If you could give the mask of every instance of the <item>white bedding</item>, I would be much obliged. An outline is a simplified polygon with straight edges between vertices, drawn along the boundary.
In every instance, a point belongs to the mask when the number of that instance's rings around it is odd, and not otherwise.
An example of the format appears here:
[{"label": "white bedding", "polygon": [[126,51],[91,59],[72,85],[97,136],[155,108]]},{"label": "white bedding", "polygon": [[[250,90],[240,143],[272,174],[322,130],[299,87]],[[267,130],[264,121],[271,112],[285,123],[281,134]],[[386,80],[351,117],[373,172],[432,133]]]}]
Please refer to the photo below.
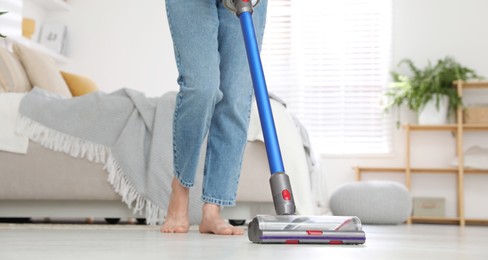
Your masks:
[{"label": "white bedding", "polygon": [[[284,106],[271,98],[271,106],[272,110],[284,165],[286,173],[289,175],[296,206],[298,214],[311,215],[316,214],[315,200],[313,198],[309,170],[303,144],[299,130],[295,125],[294,119],[288,112]],[[258,114],[256,103],[253,102],[248,133],[248,141],[264,141]]]},{"label": "white bedding", "polygon": [[18,110],[20,102],[25,94],[23,93],[0,93],[0,150],[10,152],[23,154],[27,154],[28,142],[28,138],[29,137],[17,134],[15,130],[18,114]]}]

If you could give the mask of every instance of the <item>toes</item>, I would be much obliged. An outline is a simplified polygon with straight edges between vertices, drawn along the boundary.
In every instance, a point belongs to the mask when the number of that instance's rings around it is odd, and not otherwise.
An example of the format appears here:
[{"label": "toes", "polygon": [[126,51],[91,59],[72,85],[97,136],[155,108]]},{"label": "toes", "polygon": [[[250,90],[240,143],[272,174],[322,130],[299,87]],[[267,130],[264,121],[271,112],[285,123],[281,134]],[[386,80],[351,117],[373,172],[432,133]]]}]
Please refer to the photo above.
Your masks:
[{"label": "toes", "polygon": [[161,231],[161,232],[166,233],[174,233],[175,231],[175,226],[167,223],[166,224],[162,226]]},{"label": "toes", "polygon": [[232,228],[226,227],[228,228],[221,228],[217,233],[221,235],[232,235],[233,233],[233,232]]},{"label": "toes", "polygon": [[219,225],[212,227],[201,227],[200,230],[201,233],[207,233],[219,235],[241,235],[243,234],[243,230],[229,226],[217,226]]},{"label": "toes", "polygon": [[244,231],[243,230],[239,228],[235,228],[231,226],[227,227],[224,227],[220,228],[216,234],[225,235],[243,235],[244,233]]},{"label": "toes", "polygon": [[235,235],[242,235],[244,234],[244,230],[239,228],[234,228],[232,234]]},{"label": "toes", "polygon": [[171,228],[166,227],[162,227],[161,230],[161,232],[166,233],[171,233],[173,232],[169,229]]},{"label": "toes", "polygon": [[171,225],[169,226],[164,226],[161,228],[161,232],[166,233],[187,233],[189,231],[189,227],[184,225],[179,225],[175,226]]}]

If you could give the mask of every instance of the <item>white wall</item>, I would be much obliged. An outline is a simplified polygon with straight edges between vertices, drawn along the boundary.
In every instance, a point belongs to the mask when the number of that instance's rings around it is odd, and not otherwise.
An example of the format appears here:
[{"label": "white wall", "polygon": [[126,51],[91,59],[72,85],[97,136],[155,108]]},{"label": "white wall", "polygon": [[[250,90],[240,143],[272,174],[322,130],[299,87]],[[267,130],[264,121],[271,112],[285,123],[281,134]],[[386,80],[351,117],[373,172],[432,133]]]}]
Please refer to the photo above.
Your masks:
[{"label": "white wall", "polygon": [[[151,96],[159,95],[167,91],[177,89],[176,80],[177,74],[164,6],[164,0],[146,0],[137,2],[128,0],[70,0],[72,11],[60,17],[67,23],[69,30],[69,38],[68,55],[72,61],[63,69],[89,76],[96,81],[103,90],[110,91],[123,87],[128,87],[140,90]],[[420,66],[426,65],[427,59],[436,60],[450,54],[462,63],[477,70],[479,74],[488,76],[488,18],[485,13],[488,8],[488,0],[394,0],[393,53],[394,65],[404,58],[410,58]],[[395,131],[393,155],[379,157],[322,157],[323,168],[327,176],[327,188],[330,193],[342,184],[354,180],[352,168],[357,165],[364,166],[404,166],[404,147],[402,131]],[[413,136],[413,165],[419,167],[447,167],[455,155],[455,144],[451,134],[446,132],[415,132]],[[448,216],[455,216],[455,175],[423,175],[413,177],[413,196],[440,196],[446,198]],[[471,217],[481,217],[488,218],[488,209],[483,198],[488,196],[484,183],[488,183],[488,176],[468,176],[466,182],[466,216]],[[481,144],[488,147],[488,133],[468,133],[466,137],[468,145]],[[484,101],[488,95],[471,91],[467,95],[468,101]],[[371,174],[365,178],[392,178],[402,182],[402,175],[385,175]]]},{"label": "white wall", "polygon": [[140,90],[150,96],[158,96],[165,92],[178,89],[176,82],[177,73],[165,11],[165,2],[161,0],[146,0],[142,1],[120,0],[71,0],[72,11],[62,15],[61,19],[67,23],[69,32],[68,55],[71,61],[63,69],[88,76],[94,80],[102,90],[109,92],[124,87]]},{"label": "white wall", "polygon": [[[4,12],[6,11],[9,13],[0,16],[0,34],[4,35],[8,37],[17,37],[21,36],[21,31],[20,29],[22,25],[22,14],[23,2],[15,0],[0,0],[0,12]],[[2,43],[3,45],[3,40]]]}]

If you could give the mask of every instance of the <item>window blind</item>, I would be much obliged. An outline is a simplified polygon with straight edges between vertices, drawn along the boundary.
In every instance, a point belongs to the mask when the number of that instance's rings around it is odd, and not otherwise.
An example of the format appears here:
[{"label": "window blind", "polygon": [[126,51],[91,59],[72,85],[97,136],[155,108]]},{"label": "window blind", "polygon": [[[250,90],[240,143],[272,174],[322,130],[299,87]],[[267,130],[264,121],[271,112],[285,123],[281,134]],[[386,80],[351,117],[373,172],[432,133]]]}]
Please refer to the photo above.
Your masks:
[{"label": "window blind", "polygon": [[391,149],[391,124],[388,116],[384,114],[381,102],[385,88],[388,84],[391,52],[391,0],[273,0],[268,2],[268,14],[265,34],[263,42],[262,59],[269,90],[285,100],[289,109],[307,129],[316,151],[327,154],[376,154],[389,153]]}]

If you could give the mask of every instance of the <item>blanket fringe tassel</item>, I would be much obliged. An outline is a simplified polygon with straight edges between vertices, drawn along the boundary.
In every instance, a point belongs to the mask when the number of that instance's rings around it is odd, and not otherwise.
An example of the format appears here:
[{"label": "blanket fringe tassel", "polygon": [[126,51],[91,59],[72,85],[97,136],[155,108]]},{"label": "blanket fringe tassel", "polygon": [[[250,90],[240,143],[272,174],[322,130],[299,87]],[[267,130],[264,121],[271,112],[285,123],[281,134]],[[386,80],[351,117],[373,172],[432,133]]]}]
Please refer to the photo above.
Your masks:
[{"label": "blanket fringe tassel", "polygon": [[153,203],[134,188],[115,159],[109,147],[91,142],[65,134],[47,127],[23,115],[19,115],[17,126],[17,132],[28,136],[32,141],[36,142],[49,149],[59,152],[63,152],[77,158],[84,158],[92,162],[100,163],[104,164],[104,169],[108,174],[108,181],[113,187],[116,193],[122,197],[122,201],[131,209],[135,215],[144,215],[147,224],[152,225],[160,224],[164,218],[165,214],[164,210]]}]

